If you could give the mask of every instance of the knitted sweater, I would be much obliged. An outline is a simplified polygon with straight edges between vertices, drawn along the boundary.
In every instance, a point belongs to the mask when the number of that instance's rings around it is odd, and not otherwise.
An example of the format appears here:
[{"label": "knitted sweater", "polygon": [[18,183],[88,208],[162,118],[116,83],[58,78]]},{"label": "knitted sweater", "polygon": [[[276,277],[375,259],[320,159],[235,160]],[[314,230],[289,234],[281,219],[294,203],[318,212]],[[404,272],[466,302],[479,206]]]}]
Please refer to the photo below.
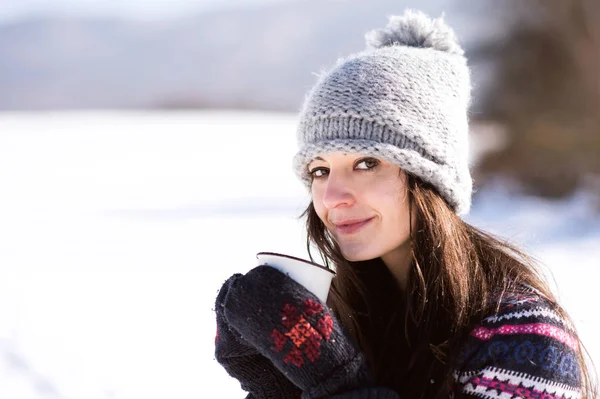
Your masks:
[{"label": "knitted sweater", "polygon": [[[507,398],[572,399],[581,398],[578,358],[579,347],[573,327],[556,312],[552,304],[529,291],[523,294],[512,294],[502,300],[499,312],[486,318],[473,328],[462,346],[455,361],[457,367],[453,373],[454,383],[449,392],[449,397],[484,398],[495,399]],[[396,394],[385,388],[370,388],[362,390],[336,395],[334,399],[356,399],[399,398]]]}]

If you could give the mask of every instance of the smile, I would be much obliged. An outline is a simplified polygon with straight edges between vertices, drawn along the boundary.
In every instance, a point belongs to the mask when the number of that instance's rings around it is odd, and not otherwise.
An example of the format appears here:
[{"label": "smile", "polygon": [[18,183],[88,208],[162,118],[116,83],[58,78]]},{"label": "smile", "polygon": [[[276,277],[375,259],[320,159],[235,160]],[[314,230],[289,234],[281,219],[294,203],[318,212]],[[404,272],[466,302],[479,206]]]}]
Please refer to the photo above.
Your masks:
[{"label": "smile", "polygon": [[374,218],[375,217],[356,223],[339,225],[335,226],[336,230],[341,234],[352,234],[356,233],[362,229],[371,222]]}]

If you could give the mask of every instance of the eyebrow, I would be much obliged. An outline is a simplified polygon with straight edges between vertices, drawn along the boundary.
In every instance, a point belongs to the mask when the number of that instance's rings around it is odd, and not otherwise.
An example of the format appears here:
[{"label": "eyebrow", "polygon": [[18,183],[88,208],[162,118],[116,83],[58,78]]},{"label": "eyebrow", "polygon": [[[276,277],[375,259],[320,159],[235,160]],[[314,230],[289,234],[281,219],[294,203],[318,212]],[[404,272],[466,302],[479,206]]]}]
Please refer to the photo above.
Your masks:
[{"label": "eyebrow", "polygon": [[315,161],[320,161],[327,162],[324,159],[318,156],[310,160],[306,166],[307,170],[310,170],[310,165]]},{"label": "eyebrow", "polygon": [[318,156],[316,157],[309,161],[310,162],[306,165],[307,167],[308,168],[309,168],[311,164],[315,161],[321,161],[326,162],[322,157]]}]

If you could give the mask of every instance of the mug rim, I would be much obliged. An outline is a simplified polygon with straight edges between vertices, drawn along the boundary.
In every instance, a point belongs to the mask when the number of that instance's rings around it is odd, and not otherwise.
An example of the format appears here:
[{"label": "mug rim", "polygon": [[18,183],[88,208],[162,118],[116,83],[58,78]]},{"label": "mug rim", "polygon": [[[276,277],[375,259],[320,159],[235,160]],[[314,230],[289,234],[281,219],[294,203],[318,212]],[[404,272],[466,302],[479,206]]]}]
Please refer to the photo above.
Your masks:
[{"label": "mug rim", "polygon": [[258,259],[260,255],[268,255],[282,257],[292,259],[298,261],[300,261],[319,268],[324,270],[334,275],[336,274],[334,271],[322,265],[312,262],[308,260],[297,257],[290,255],[280,253],[272,252],[258,252],[256,255],[257,259]]}]

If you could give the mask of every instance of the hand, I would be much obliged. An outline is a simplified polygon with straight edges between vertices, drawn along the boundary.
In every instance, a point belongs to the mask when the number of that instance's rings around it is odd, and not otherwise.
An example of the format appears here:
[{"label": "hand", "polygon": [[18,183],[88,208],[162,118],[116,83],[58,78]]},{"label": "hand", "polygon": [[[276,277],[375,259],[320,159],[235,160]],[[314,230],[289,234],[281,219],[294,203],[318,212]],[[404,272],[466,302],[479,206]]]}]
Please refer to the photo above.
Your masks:
[{"label": "hand", "polygon": [[304,392],[303,398],[321,398],[372,385],[372,380],[364,357],[354,344],[339,322],[323,303],[313,294],[285,274],[269,266],[258,266],[244,275],[237,274],[232,277],[228,292],[222,298],[221,306],[228,325],[275,365],[283,374]]},{"label": "hand", "polygon": [[285,399],[300,398],[301,390],[290,381],[275,367],[271,361],[262,355],[252,346],[245,341],[236,330],[231,329],[224,317],[223,310],[223,300],[227,295],[231,282],[240,275],[234,275],[223,284],[217,297],[215,310],[216,312],[217,334],[215,338],[215,358],[229,374],[240,382],[242,389],[249,393],[247,399]]}]

